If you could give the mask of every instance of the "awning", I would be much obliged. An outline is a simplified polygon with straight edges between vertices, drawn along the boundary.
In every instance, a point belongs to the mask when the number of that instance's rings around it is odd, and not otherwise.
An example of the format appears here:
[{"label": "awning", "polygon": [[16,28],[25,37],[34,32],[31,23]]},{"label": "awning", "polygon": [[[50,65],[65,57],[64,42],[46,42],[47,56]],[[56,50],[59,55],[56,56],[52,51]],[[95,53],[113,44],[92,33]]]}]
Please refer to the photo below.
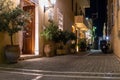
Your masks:
[{"label": "awning", "polygon": [[80,30],[87,31],[89,27],[88,24],[88,23],[85,19],[83,15],[79,15],[81,16],[75,16],[75,23],[76,25]]}]

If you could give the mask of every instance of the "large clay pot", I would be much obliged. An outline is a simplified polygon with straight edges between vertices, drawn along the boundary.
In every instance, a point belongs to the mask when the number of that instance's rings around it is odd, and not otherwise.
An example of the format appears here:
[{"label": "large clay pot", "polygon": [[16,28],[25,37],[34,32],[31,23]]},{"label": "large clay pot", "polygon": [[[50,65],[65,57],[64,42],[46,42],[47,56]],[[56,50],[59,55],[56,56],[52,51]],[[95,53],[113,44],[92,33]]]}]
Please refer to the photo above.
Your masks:
[{"label": "large clay pot", "polygon": [[46,56],[47,57],[51,57],[55,55],[55,47],[54,42],[50,41],[47,41],[44,45],[44,52]]},{"label": "large clay pot", "polygon": [[19,45],[7,45],[5,48],[5,57],[8,63],[17,63],[20,56],[20,50]]}]

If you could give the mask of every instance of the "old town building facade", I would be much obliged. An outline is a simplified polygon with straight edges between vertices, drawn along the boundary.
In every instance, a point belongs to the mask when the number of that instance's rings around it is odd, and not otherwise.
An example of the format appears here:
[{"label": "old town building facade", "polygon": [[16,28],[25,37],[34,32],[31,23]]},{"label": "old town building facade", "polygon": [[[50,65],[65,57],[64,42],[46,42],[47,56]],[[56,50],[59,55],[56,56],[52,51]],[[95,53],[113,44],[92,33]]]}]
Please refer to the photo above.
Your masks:
[{"label": "old town building facade", "polygon": [[[41,38],[40,33],[44,30],[45,26],[45,25],[49,24],[49,20],[53,20],[54,22],[58,24],[59,29],[64,30],[72,31],[72,26],[75,26],[76,22],[77,23],[75,18],[78,16],[79,20],[81,19],[83,19],[79,22],[78,20],[78,23],[82,24],[82,26],[86,29],[87,26],[85,22],[86,22],[84,14],[85,14],[85,9],[86,7],[90,7],[89,0],[84,0],[84,3],[82,4],[77,2],[77,0],[11,0],[14,2],[15,6],[20,5],[23,10],[27,11],[32,15],[30,24],[29,24],[27,29],[23,31],[21,31],[14,36],[14,42],[15,44],[19,44],[21,52],[21,55],[30,55],[39,56],[43,56],[43,49],[44,43],[43,45],[44,40]],[[9,43],[9,37],[5,34],[1,32],[0,33],[0,52],[0,61],[2,61],[3,60],[4,46]],[[81,8],[81,11],[84,13],[81,15],[75,15],[76,6],[76,2]],[[78,10],[77,13],[79,13],[80,14]],[[77,9],[79,9],[78,7]]]},{"label": "old town building facade", "polygon": [[110,37],[111,48],[116,55],[120,57],[120,48],[119,50],[120,46],[120,42],[119,44],[120,40],[120,0],[108,0],[108,5],[107,10],[108,8],[108,20],[107,24],[108,28],[108,34]]}]

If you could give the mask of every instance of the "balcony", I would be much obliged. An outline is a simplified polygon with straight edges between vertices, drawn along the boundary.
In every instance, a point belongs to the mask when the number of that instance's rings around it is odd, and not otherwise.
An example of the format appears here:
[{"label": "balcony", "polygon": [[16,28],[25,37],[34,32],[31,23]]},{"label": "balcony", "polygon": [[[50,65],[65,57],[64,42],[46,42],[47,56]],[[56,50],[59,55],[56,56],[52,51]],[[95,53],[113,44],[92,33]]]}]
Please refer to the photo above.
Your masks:
[{"label": "balcony", "polygon": [[78,28],[83,31],[87,31],[89,29],[89,25],[87,21],[83,15],[78,15],[80,16],[75,16],[74,19],[75,23],[77,27]]}]

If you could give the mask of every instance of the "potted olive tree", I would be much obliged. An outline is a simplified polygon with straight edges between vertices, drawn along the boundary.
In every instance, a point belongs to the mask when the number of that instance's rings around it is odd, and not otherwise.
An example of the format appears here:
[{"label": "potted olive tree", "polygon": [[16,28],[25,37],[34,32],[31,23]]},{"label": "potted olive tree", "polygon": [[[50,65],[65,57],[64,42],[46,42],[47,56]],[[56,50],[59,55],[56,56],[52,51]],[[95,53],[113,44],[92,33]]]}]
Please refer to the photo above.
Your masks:
[{"label": "potted olive tree", "polygon": [[[25,28],[23,27],[28,23],[30,19],[30,15],[26,12],[22,10],[19,6],[16,7],[7,11],[4,11],[4,9],[2,13],[2,9],[0,15],[1,20],[0,18],[0,31],[8,33],[8,34],[10,38],[10,42],[11,44],[5,46],[5,56],[7,60],[7,61],[11,63],[11,62],[14,63],[12,62],[17,62],[18,59],[20,55],[20,52],[19,45],[14,45],[13,40],[13,35],[17,33],[19,31]],[[9,5],[5,7],[8,7],[8,10],[10,6],[11,6],[13,5]],[[6,3],[8,4],[12,3],[11,1],[10,3]]]}]

